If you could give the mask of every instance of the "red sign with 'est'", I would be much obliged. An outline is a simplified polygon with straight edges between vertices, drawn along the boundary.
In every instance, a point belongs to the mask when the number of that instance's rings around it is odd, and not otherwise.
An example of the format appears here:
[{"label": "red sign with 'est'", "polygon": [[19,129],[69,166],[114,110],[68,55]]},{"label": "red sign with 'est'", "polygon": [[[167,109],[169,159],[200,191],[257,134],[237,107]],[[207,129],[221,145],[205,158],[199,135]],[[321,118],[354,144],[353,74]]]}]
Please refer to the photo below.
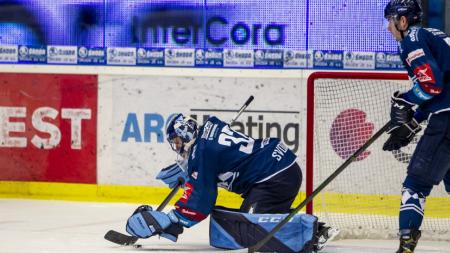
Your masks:
[{"label": "red sign with 'est'", "polygon": [[30,74],[0,73],[0,180],[37,181],[82,183],[96,183],[97,95],[97,75]]}]

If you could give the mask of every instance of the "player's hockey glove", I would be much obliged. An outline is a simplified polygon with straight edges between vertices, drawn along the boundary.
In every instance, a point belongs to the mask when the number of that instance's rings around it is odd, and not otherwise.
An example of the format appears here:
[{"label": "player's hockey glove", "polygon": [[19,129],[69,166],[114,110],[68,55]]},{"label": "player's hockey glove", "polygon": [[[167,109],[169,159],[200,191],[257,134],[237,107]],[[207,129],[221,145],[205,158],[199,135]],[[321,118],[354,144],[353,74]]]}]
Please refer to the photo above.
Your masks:
[{"label": "player's hockey glove", "polygon": [[389,129],[387,133],[391,135],[390,136],[386,142],[384,143],[383,148],[384,151],[390,151],[397,150],[409,144],[413,139],[416,134],[422,129],[421,127],[414,118],[412,120],[399,126]]},{"label": "player's hockey glove", "polygon": [[390,122],[390,126],[388,132],[388,133],[393,130],[393,129],[411,121],[413,117],[414,113],[413,109],[412,109],[415,104],[409,102],[401,97],[401,93],[399,91],[395,91],[397,92],[394,92],[391,98],[391,103]]},{"label": "player's hockey glove", "polygon": [[167,214],[157,211],[153,211],[151,207],[145,205],[137,208],[133,214],[128,220],[126,226],[126,231],[130,234],[137,237],[142,238],[148,238],[155,235],[159,235],[172,241],[176,242],[179,234],[183,233],[183,226],[178,222],[179,220],[173,211],[172,211]]},{"label": "player's hockey glove", "polygon": [[173,188],[177,186],[181,179],[181,181],[184,186],[184,183],[188,180],[188,176],[187,173],[179,164],[175,163],[161,170],[155,178],[161,180],[169,186],[169,188]]}]

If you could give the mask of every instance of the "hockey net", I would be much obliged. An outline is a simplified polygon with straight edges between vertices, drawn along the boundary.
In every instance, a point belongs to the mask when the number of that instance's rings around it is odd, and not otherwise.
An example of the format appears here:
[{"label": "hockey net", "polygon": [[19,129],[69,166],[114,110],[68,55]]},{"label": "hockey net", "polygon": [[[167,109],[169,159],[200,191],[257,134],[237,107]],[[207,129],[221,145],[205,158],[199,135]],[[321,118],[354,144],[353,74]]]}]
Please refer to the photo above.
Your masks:
[{"label": "hockey net", "polygon": [[[395,90],[407,90],[411,86],[406,74],[385,73],[315,72],[308,78],[307,174],[307,182],[306,189],[308,194],[331,174],[378,130],[389,120],[390,96]],[[422,131],[411,144],[399,151],[391,152],[382,152],[382,146],[389,135],[384,134],[354,161],[333,181],[307,206],[307,212],[316,214],[322,222],[341,229],[340,238],[367,238],[376,239],[396,237],[398,229],[398,216],[400,204],[402,183],[406,175],[406,167]],[[431,195],[427,198],[425,206],[425,216],[422,227],[424,237],[435,240],[450,240],[450,198],[442,184],[434,187]]]}]

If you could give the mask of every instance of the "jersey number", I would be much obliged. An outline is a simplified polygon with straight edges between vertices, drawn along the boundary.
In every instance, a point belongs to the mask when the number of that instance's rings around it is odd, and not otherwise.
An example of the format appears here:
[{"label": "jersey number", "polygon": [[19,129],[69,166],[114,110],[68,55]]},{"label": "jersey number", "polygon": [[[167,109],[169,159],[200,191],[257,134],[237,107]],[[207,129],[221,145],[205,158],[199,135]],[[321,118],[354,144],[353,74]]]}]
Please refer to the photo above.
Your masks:
[{"label": "jersey number", "polygon": [[[237,132],[230,129],[228,125],[227,125],[223,127],[221,132],[219,136],[218,143],[222,145],[229,146],[233,143],[234,144],[240,144],[239,151],[243,152],[247,154],[251,154],[253,149],[254,141],[255,140],[251,138],[242,134],[242,133]],[[239,135],[237,136],[234,135]]]}]

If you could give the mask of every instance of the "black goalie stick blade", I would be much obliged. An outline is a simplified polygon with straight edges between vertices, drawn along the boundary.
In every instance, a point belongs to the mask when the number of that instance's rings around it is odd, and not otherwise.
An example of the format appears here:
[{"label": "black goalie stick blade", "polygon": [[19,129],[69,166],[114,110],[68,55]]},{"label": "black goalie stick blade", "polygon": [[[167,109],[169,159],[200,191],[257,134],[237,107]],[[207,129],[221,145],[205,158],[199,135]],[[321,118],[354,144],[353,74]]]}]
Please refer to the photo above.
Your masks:
[{"label": "black goalie stick blade", "polygon": [[138,237],[126,235],[119,232],[113,230],[109,230],[105,235],[104,238],[107,240],[116,244],[125,246],[129,245],[133,245],[138,239]]}]

